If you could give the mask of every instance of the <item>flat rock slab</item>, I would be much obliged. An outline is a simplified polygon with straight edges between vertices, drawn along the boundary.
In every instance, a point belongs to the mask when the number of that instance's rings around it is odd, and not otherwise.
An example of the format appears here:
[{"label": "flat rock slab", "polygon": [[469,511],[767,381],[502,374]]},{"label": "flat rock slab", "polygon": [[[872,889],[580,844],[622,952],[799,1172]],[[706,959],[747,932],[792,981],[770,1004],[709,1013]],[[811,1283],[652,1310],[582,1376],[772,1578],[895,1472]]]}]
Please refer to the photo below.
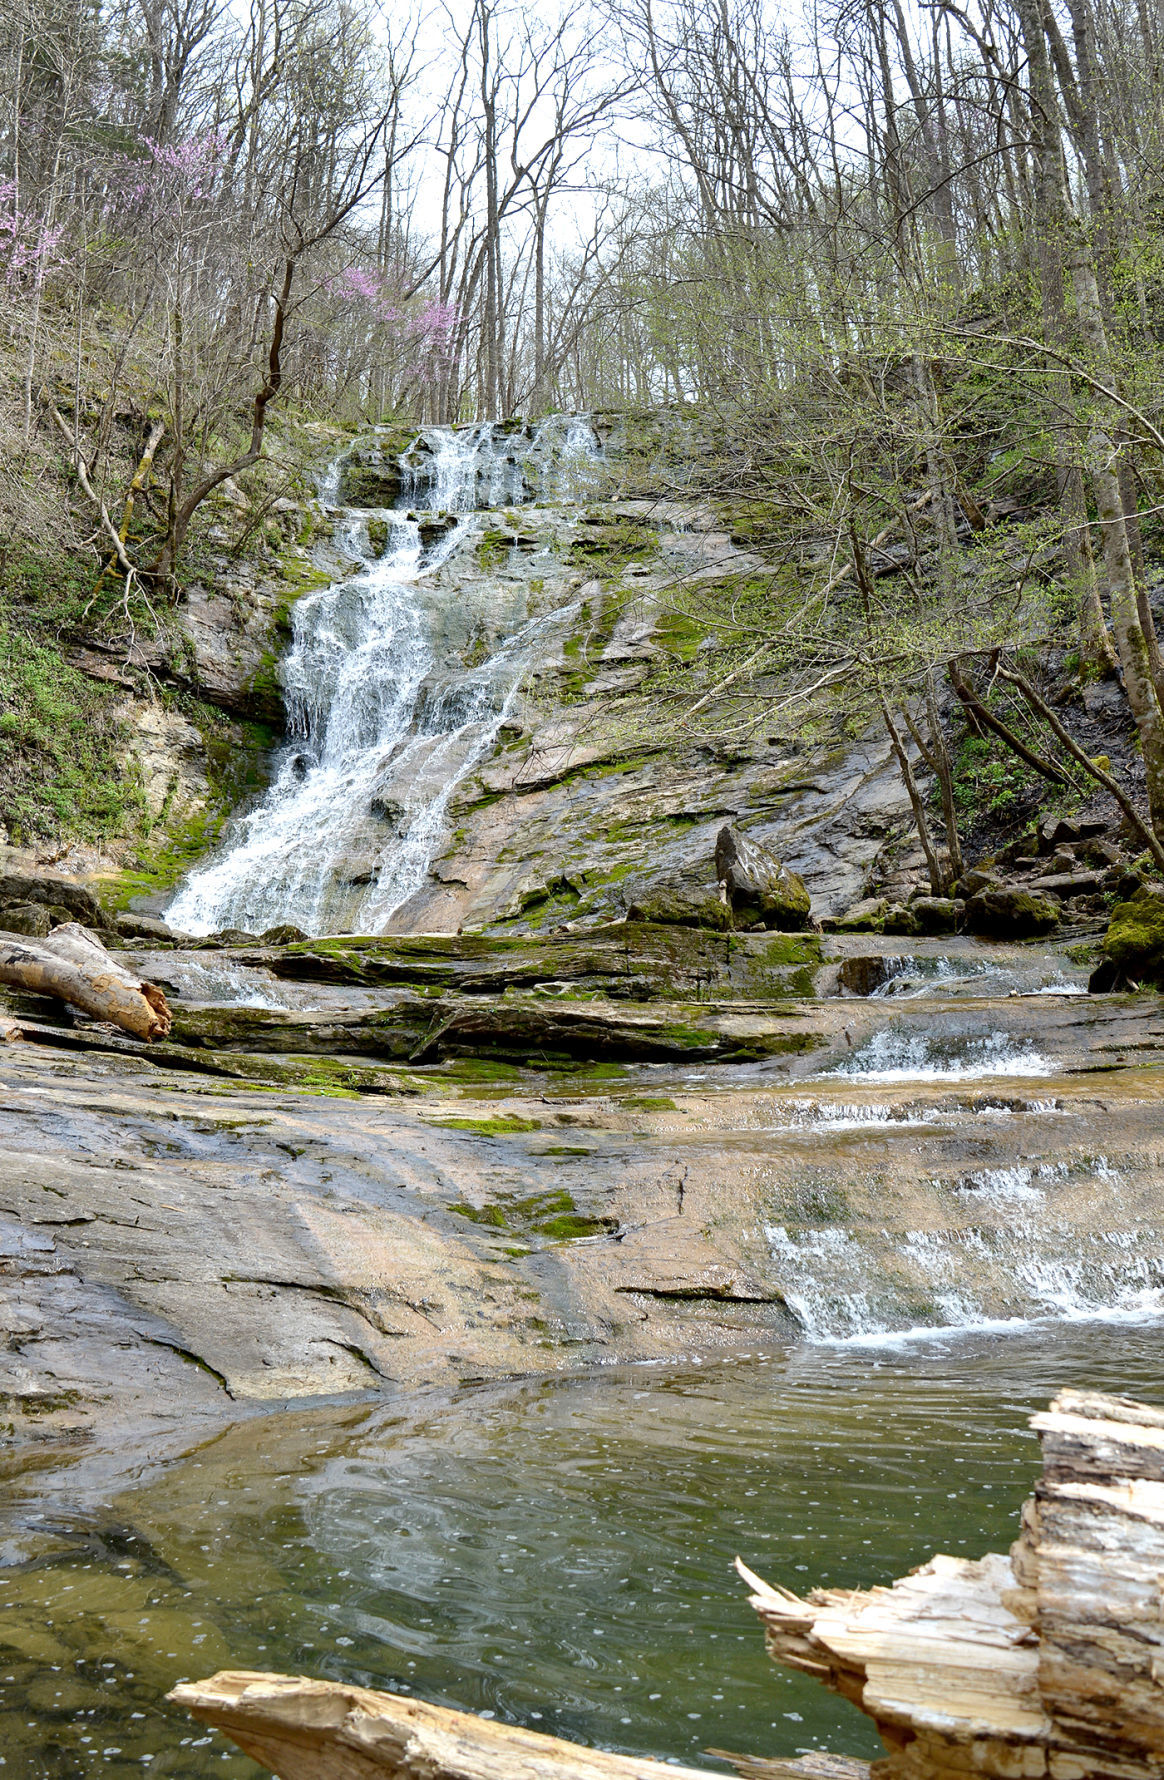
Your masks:
[{"label": "flat rock slab", "polygon": [[707,1000],[717,996],[762,999],[812,994],[813,972],[820,962],[820,942],[813,934],[729,934],[684,927],[627,923],[543,935],[426,935],[394,937],[336,936],[279,948],[249,949],[233,954],[243,965],[265,967],[279,977],[328,983],[427,986],[480,994],[559,983],[624,999]]}]

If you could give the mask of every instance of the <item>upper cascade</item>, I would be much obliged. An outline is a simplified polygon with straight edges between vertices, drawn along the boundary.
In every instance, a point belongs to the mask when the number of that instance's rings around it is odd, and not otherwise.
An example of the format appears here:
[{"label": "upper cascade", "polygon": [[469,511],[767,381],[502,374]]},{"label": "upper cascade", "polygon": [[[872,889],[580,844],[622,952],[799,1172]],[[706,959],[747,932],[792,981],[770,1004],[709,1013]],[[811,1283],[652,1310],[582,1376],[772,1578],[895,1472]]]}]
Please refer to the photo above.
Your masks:
[{"label": "upper cascade", "polygon": [[255,931],[289,921],[310,932],[381,932],[422,883],[443,837],[450,800],[458,784],[493,747],[543,637],[570,618],[574,605],[539,611],[484,572],[471,548],[480,531],[474,513],[536,501],[570,503],[596,488],[601,450],[587,416],[554,416],[534,427],[513,423],[422,428],[401,452],[398,430],[377,429],[335,460],[320,482],[320,502],[334,513],[337,544],[360,567],[355,574],[304,596],[294,606],[292,644],[282,668],[289,725],[272,783],[258,806],[230,824],[218,858],[190,876],[168,908],[168,918],[185,931],[201,934],[232,927]]}]

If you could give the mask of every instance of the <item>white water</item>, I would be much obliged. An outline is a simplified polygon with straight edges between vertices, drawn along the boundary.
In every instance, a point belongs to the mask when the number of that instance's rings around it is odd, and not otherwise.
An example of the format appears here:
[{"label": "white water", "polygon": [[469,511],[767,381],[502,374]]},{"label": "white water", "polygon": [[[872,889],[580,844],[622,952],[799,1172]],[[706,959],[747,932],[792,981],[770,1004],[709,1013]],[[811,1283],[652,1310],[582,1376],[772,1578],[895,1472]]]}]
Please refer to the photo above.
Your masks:
[{"label": "white water", "polygon": [[826,1073],[831,1076],[853,1077],[869,1083],[885,1083],[934,1081],[967,1082],[996,1077],[1028,1077],[1054,1074],[1055,1065],[1030,1045],[1016,1045],[1006,1032],[944,1039],[923,1033],[883,1029],[854,1051],[853,1056]]},{"label": "white water", "polygon": [[[456,581],[439,573],[476,534],[469,515],[483,505],[512,505],[529,497],[531,475],[538,492],[562,499],[568,489],[583,490],[595,460],[595,439],[585,419],[556,417],[523,442],[490,426],[426,429],[427,455],[406,465],[403,499],[435,513],[460,515],[458,522],[425,550],[419,522],[406,511],[340,510],[336,537],[344,552],[366,564],[358,574],[300,598],[293,611],[293,644],[283,666],[289,738],[268,793],[254,810],[231,824],[225,848],[209,866],[192,874],[168,908],[167,919],[179,930],[200,935],[232,926],[254,932],[288,921],[310,932],[383,931],[394,913],[421,887],[445,833],[449,803],[459,783],[492,750],[544,634],[568,620],[573,605],[515,624],[479,665],[469,668],[440,647],[448,601],[457,599]],[[383,555],[375,559],[367,527],[374,516],[388,523],[390,536]],[[338,463],[321,485],[322,502],[333,505],[340,481]]]}]

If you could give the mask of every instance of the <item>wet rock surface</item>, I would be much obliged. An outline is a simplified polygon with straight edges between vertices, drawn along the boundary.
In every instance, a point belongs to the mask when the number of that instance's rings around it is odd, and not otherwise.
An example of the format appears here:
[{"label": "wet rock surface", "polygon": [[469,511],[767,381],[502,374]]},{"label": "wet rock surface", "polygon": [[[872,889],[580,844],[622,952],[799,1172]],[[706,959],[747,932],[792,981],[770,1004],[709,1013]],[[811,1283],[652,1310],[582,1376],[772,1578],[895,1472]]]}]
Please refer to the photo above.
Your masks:
[{"label": "wet rock surface", "polygon": [[[764,1333],[791,1338],[949,1315],[951,1295],[985,1315],[1027,1313],[1066,1293],[1104,1303],[1164,1278],[1155,1150],[1164,1023],[1156,996],[1086,997],[1087,967],[1060,950],[984,945],[970,939],[716,935],[677,928],[681,942],[734,947],[751,970],[771,944],[826,949],[812,968],[824,999],[705,991],[702,1000],[611,998],[586,977],[603,945],[590,938],[358,942],[251,950],[212,966],[243,995],[316,995],[319,1006],[251,1006],[174,996],[175,1040],[147,1047],[41,1009],[17,1008],[29,1037],[3,1051],[0,1298],[12,1439],[71,1442],[107,1471],[128,1428],[164,1447],[184,1415],[231,1418],[241,1406],[351,1393],[413,1391],[423,1385],[730,1348]],[[195,984],[204,954],[132,953],[135,966]],[[543,993],[568,958],[583,996]],[[288,966],[326,977],[319,985],[274,974]]]}]

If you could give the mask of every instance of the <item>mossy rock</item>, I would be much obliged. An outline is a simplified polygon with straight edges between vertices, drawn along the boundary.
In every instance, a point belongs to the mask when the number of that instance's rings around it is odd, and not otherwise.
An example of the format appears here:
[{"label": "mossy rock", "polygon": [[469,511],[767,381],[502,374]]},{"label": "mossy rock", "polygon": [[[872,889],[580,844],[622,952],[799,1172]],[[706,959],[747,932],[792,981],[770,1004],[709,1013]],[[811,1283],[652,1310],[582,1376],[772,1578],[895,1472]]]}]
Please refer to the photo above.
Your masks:
[{"label": "mossy rock", "polygon": [[1016,939],[1043,937],[1057,931],[1061,921],[1060,905],[1048,898],[1017,889],[999,888],[981,890],[967,900],[965,918],[968,931],[981,937]]},{"label": "mossy rock", "polygon": [[920,930],[923,934],[936,936],[956,932],[965,912],[964,901],[947,897],[923,896],[915,898],[909,906],[913,914],[920,924]]},{"label": "mossy rock", "polygon": [[731,908],[714,890],[700,892],[665,886],[657,886],[641,893],[632,904],[628,912],[629,921],[636,922],[702,928],[715,931],[730,931],[733,925]]},{"label": "mossy rock", "polygon": [[341,505],[359,508],[388,509],[393,508],[402,488],[402,472],[398,466],[385,458],[374,463],[362,464],[349,460],[341,470],[337,497]]},{"label": "mossy rock", "polygon": [[1121,978],[1130,982],[1164,985],[1164,892],[1154,886],[1143,886],[1130,901],[1118,903],[1113,909],[1107,933],[1102,944],[1103,953],[1116,968]]}]

